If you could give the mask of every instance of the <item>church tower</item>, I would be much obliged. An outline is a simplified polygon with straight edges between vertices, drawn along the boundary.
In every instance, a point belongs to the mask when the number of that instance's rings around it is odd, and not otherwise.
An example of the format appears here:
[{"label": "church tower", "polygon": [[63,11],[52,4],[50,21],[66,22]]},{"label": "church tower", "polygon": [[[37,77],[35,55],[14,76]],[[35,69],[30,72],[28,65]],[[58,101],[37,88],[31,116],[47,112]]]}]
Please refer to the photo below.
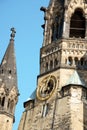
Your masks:
[{"label": "church tower", "polygon": [[11,30],[12,31],[11,36],[11,38],[7,49],[0,66],[0,130],[12,130],[12,126],[15,121],[14,113],[15,111],[15,107],[17,103],[18,99],[18,95],[19,91],[18,93],[17,82],[16,66],[15,58],[14,47],[14,43],[15,31],[13,27]]},{"label": "church tower", "polygon": [[44,30],[44,38],[42,47],[40,50],[40,73],[37,79],[37,87],[33,94],[31,96],[29,100],[24,103],[25,110],[22,116],[19,126],[18,130],[87,130],[87,1],[85,0],[50,0],[48,8],[42,7],[41,6],[41,11],[45,12],[44,13],[44,23],[42,26]]}]

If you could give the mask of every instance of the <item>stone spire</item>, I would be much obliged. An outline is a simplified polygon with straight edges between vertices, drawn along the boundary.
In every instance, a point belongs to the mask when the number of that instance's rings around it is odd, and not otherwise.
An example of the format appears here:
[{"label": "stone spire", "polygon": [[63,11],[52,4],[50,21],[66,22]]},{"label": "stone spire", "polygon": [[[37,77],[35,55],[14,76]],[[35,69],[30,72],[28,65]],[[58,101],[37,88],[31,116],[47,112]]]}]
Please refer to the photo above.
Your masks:
[{"label": "stone spire", "polygon": [[1,63],[0,70],[0,125],[1,123],[0,128],[0,130],[5,130],[7,129],[12,130],[12,126],[14,121],[15,121],[14,117],[15,107],[18,101],[18,97],[19,93],[17,86],[17,81],[16,66],[15,56],[14,45],[14,40],[15,34],[16,32],[14,28],[11,28],[11,33],[10,37],[11,35],[10,41],[5,54]]},{"label": "stone spire", "polygon": [[5,54],[1,63],[1,69],[4,82],[6,82],[6,86],[7,88],[11,88],[13,86],[17,87],[17,82],[16,67],[15,53],[14,48],[14,40],[15,34],[16,32],[14,28],[11,28],[11,32],[12,30],[10,37],[11,35],[11,38],[8,46]]}]

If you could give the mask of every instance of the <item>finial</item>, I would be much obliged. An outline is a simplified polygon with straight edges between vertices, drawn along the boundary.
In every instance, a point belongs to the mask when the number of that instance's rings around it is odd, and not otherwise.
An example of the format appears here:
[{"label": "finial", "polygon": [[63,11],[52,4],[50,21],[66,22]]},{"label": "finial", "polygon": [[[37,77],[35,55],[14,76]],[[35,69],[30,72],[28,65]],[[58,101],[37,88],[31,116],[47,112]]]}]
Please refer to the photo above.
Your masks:
[{"label": "finial", "polygon": [[16,32],[14,27],[12,27],[11,30],[12,32],[10,36],[12,37],[10,38],[14,40],[15,34]]}]

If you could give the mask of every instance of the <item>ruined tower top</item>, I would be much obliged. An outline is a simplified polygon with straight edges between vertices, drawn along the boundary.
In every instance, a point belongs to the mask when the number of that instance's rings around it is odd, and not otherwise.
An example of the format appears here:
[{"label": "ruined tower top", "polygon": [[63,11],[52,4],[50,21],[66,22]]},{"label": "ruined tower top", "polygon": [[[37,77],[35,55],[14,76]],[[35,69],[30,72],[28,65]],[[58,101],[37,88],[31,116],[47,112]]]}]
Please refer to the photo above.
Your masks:
[{"label": "ruined tower top", "polygon": [[[42,7],[41,10],[44,11],[44,18],[45,22],[44,26],[42,26],[44,29],[44,39],[43,46],[45,46],[54,42],[58,40],[59,39],[66,38],[70,38],[74,37],[78,38],[79,37],[83,38],[87,36],[86,32],[86,28],[85,21],[87,18],[87,4],[86,0],[51,0],[49,3],[49,4],[48,8]],[[77,24],[77,23],[78,19],[80,23],[82,20],[82,24]]]}]

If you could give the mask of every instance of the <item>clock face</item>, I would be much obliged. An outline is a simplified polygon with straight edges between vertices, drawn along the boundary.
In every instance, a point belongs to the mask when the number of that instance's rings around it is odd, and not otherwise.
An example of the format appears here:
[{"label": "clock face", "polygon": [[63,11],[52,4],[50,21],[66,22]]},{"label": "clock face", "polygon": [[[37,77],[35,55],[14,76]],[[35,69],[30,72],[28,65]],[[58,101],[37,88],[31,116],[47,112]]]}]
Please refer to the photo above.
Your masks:
[{"label": "clock face", "polygon": [[45,100],[49,98],[50,98],[50,97],[53,93],[56,87],[56,78],[54,76],[50,75],[50,76],[45,77],[41,82],[38,87],[37,90],[37,98],[41,100]]}]

